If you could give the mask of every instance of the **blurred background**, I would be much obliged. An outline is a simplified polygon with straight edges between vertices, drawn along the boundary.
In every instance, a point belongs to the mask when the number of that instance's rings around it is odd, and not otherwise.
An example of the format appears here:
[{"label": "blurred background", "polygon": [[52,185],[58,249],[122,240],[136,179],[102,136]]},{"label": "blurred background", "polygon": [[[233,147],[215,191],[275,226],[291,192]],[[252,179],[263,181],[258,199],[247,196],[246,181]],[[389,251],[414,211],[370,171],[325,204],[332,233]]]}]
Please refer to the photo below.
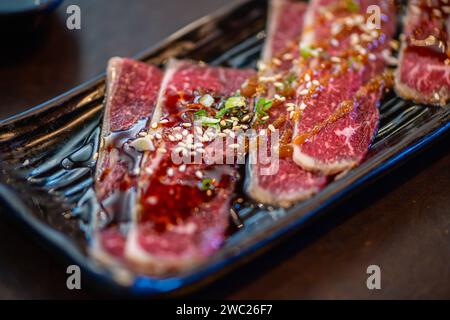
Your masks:
[{"label": "blurred background", "polygon": [[[366,299],[389,298],[450,298],[450,215],[450,155],[447,150],[450,140],[448,136],[402,167],[334,209],[332,217],[314,224],[306,231],[282,243],[269,253],[196,293],[194,297],[247,299],[352,298]],[[25,33],[17,31],[18,26],[8,20],[1,29],[0,70],[0,118],[7,117],[46,101],[104,72],[108,59],[113,56],[131,56],[155,44],[185,25],[221,7],[240,1],[239,0],[65,0],[61,6],[42,20],[38,31]],[[108,294],[96,292],[83,277],[82,291],[68,291],[66,287],[66,266],[49,253],[23,230],[0,215],[0,299],[17,298],[82,298],[101,297]],[[366,286],[366,268],[372,264],[380,265],[382,272],[382,291],[369,291]],[[67,5],[76,4],[81,8],[81,30],[66,29]]]},{"label": "blurred background", "polygon": [[[18,25],[10,18],[2,29],[2,44],[0,52],[0,118],[7,117],[39,104],[80,84],[103,72],[109,58],[113,56],[132,56],[157,43],[187,24],[219,8],[236,2],[236,0],[136,0],[127,1],[121,0],[66,0],[55,12],[43,18],[37,31],[25,33],[20,30],[23,20]],[[66,20],[69,16],[66,12],[68,5],[78,5],[81,10],[81,30],[67,30]],[[12,0],[28,2],[36,0]]]}]

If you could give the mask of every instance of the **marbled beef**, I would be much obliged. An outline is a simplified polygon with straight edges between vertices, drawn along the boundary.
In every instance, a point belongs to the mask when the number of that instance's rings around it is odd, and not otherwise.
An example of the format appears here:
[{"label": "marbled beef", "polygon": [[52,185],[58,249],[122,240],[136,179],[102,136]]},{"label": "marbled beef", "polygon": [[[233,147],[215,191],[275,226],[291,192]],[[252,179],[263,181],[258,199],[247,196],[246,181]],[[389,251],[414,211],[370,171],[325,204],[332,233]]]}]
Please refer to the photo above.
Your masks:
[{"label": "marbled beef", "polygon": [[[306,14],[306,23],[301,43],[302,60],[299,66],[300,79],[304,80],[297,90],[297,106],[300,113],[295,127],[293,160],[304,169],[330,175],[351,169],[362,161],[366,154],[377,130],[379,117],[378,105],[389,78],[384,75],[386,66],[383,51],[387,50],[395,30],[396,11],[392,0],[363,0],[359,1],[335,0],[312,0]],[[376,27],[377,8],[381,8],[380,29]],[[375,11],[367,10],[370,5]]]},{"label": "marbled beef", "polygon": [[[274,126],[279,132],[279,136],[282,145],[279,154],[278,162],[273,162],[265,164],[257,159],[247,164],[247,172],[245,188],[248,195],[257,201],[262,203],[286,207],[298,201],[307,199],[322,188],[327,183],[327,178],[304,170],[295,164],[290,153],[287,149],[291,143],[293,130],[293,121],[290,116],[294,109],[288,105],[294,103],[294,96],[271,106],[267,111],[268,120],[262,121],[255,120],[253,126],[257,131],[265,133],[260,138],[266,137],[267,141],[268,154],[272,153],[270,142],[271,131],[268,126]],[[270,4],[270,9],[267,38],[263,52],[263,62],[265,66],[261,72],[260,78],[268,78],[280,75],[285,79],[290,77],[289,71],[292,67],[294,58],[298,56],[298,42],[302,29],[304,14],[307,7],[307,3],[285,0],[272,0]],[[276,93],[272,84],[267,83],[268,89],[264,98],[273,100]],[[287,86],[293,84],[283,83]]]},{"label": "marbled beef", "polygon": [[[229,220],[230,207],[237,177],[237,169],[236,165],[196,163],[187,164],[174,162],[173,154],[181,154],[190,158],[203,153],[212,142],[215,133],[206,126],[193,128],[195,119],[206,119],[211,123],[224,98],[232,96],[245,80],[253,75],[253,71],[213,67],[188,61],[173,61],[168,64],[149,134],[155,144],[155,150],[148,151],[144,157],[139,184],[140,193],[137,202],[138,211],[129,237],[127,241],[125,254],[128,262],[142,272],[153,274],[166,274],[195,266],[220,247],[224,239]],[[203,138],[198,142],[193,141],[194,132]]]},{"label": "marbled beef", "polygon": [[139,158],[133,159],[133,154],[126,154],[126,150],[133,152],[126,144],[129,140],[135,139],[141,130],[145,130],[148,122],[153,114],[163,74],[157,67],[126,58],[112,58],[109,62],[107,72],[107,87],[104,116],[102,130],[102,141],[96,168],[95,190],[101,206],[101,217],[96,225],[100,230],[93,249],[100,255],[104,253],[118,257],[122,257],[125,240],[125,235],[118,230],[121,220],[127,220],[129,213],[131,203],[122,203],[133,200],[127,197],[135,192],[136,174],[132,168],[140,166],[134,163]]},{"label": "marbled beef", "polygon": [[419,103],[445,106],[450,99],[450,61],[449,56],[450,34],[450,6],[447,1],[436,0],[430,1],[414,0],[410,2],[404,23],[403,38],[398,68],[396,73],[395,86],[396,92],[401,96]]}]

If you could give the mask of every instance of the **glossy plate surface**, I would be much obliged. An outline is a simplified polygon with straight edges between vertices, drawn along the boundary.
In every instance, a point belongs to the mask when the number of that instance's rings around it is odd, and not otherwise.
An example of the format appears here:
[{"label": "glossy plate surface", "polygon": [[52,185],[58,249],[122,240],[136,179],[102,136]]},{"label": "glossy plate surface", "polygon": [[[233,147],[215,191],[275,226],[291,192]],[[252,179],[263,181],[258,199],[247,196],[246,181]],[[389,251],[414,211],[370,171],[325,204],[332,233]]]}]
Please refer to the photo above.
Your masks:
[{"label": "glossy plate surface", "polygon": [[[450,109],[424,106],[405,101],[391,93],[386,96],[381,105],[381,126],[367,158],[363,164],[328,186],[319,194],[286,210],[260,206],[250,202],[246,206],[234,208],[239,216],[236,223],[243,225],[231,233],[224,245],[207,263],[188,273],[175,275],[169,278],[155,278],[136,275],[130,278],[104,268],[91,259],[87,253],[91,223],[91,216],[96,204],[92,191],[93,175],[95,164],[94,155],[98,148],[106,78],[102,76],[90,82],[25,113],[0,122],[0,201],[4,211],[36,233],[45,245],[49,244],[66,257],[83,268],[96,281],[107,289],[140,295],[146,295],[166,293],[189,287],[222,274],[249,257],[268,249],[275,240],[305,226],[316,218],[328,212],[331,206],[360,188],[366,183],[390,169],[434,140],[449,129]],[[201,19],[170,37],[162,44],[136,57],[147,62],[162,65],[169,57],[188,58],[205,61],[211,64],[236,67],[255,67],[262,47],[267,14],[267,1],[251,0]]]}]

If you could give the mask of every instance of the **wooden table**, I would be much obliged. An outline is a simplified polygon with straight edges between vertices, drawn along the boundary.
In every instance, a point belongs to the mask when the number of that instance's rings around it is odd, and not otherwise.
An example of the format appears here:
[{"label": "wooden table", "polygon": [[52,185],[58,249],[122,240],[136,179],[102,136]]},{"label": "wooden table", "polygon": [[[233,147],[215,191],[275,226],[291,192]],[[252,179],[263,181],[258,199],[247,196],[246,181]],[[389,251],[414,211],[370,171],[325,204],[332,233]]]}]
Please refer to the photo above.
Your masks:
[{"label": "wooden table", "polygon": [[[369,298],[450,298],[450,155],[448,151],[450,140],[448,135],[428,150],[334,209],[332,218],[323,219],[305,231],[282,243],[269,253],[241,268],[210,286],[195,293],[195,297],[212,298]],[[132,55],[164,38],[181,27],[220,6],[228,4],[231,0],[147,0],[124,1],[120,0],[72,0],[69,4],[79,4],[82,11],[82,31],[68,31],[65,26],[67,2],[48,22],[43,35],[19,41],[14,45],[0,49],[0,117],[8,116],[27,109],[90,79],[104,70],[108,58],[115,55],[124,56]],[[87,298],[104,296],[83,284],[83,291],[71,292],[66,289],[65,267],[19,227],[0,216],[0,298]],[[380,265],[382,273],[382,290],[371,291],[366,288],[366,268],[372,264]]]}]

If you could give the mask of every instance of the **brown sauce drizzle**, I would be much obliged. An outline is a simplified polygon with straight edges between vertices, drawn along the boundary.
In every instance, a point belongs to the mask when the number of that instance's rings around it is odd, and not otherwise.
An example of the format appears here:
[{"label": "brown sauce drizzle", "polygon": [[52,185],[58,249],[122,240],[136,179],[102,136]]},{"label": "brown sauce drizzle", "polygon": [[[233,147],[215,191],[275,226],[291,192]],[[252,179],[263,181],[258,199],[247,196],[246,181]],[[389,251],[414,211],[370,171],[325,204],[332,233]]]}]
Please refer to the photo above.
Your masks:
[{"label": "brown sauce drizzle", "polygon": [[302,145],[308,140],[312,138],[319,133],[325,128],[330,125],[334,123],[351,112],[360,104],[359,100],[364,97],[371,93],[375,92],[383,88],[388,88],[392,87],[393,83],[393,73],[388,71],[380,76],[376,77],[367,83],[366,85],[359,89],[354,99],[347,100],[343,101],[340,105],[328,118],[321,122],[317,124],[309,131],[296,136],[293,140],[293,143],[297,145]]}]

